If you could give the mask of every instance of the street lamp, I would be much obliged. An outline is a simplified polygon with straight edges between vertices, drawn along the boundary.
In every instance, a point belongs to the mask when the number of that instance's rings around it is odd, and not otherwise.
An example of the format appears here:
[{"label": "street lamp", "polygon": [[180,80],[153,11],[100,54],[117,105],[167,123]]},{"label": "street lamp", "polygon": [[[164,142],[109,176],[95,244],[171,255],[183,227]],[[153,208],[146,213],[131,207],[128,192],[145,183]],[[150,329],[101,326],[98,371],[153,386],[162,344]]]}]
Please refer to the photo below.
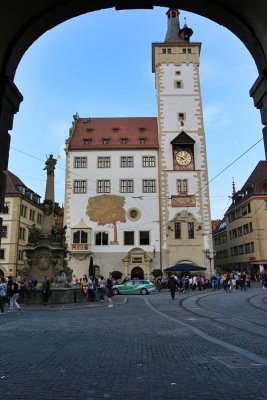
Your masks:
[{"label": "street lamp", "polygon": [[214,258],[216,256],[216,252],[214,251],[210,251],[209,249],[205,249],[205,255],[208,260],[209,260],[210,264],[210,272],[211,270],[211,262]]}]

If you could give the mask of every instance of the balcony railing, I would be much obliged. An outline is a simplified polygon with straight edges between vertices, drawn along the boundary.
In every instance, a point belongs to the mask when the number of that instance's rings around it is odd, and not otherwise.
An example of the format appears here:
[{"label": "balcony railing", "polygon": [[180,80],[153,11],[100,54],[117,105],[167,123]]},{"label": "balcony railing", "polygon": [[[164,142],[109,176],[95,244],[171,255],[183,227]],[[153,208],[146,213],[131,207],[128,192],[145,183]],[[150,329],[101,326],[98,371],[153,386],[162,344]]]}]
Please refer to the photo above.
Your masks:
[{"label": "balcony railing", "polygon": [[91,244],[71,244],[71,252],[78,253],[87,253],[91,252]]}]

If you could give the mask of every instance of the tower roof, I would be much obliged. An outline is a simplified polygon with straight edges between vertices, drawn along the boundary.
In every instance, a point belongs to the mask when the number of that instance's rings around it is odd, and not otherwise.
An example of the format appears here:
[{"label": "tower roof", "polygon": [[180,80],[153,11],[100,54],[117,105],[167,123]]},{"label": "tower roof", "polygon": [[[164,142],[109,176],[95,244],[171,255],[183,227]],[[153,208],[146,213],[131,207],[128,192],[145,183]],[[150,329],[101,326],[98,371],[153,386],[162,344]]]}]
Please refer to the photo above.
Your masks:
[{"label": "tower roof", "polygon": [[182,131],[181,133],[174,138],[171,142],[171,144],[187,145],[190,144],[190,145],[195,143],[195,140],[190,137],[186,132]]},{"label": "tower roof", "polygon": [[167,31],[165,39],[165,42],[189,42],[191,37],[193,33],[193,30],[186,25],[186,22],[181,30],[180,26],[179,15],[180,14],[179,10],[174,8],[170,8],[167,12],[166,14],[168,19],[167,20]]}]

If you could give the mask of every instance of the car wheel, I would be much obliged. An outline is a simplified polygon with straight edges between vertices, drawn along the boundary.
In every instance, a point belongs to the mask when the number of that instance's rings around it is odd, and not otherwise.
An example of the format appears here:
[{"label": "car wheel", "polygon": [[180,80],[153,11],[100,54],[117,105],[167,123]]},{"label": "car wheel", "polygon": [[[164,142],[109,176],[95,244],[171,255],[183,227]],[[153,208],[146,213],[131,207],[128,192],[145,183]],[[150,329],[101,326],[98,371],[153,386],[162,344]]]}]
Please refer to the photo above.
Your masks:
[{"label": "car wheel", "polygon": [[113,289],[113,294],[116,295],[120,294],[119,293],[119,290],[116,288]]},{"label": "car wheel", "polygon": [[142,288],[140,291],[140,294],[144,295],[148,294],[148,292],[146,288]]}]

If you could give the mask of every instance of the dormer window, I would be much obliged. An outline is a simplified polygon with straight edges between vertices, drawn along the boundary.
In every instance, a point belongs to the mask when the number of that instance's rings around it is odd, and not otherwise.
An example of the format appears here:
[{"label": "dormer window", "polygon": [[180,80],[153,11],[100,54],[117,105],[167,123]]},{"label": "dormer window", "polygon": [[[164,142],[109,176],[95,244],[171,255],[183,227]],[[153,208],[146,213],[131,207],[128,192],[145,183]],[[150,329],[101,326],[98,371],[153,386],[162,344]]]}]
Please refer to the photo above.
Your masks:
[{"label": "dormer window", "polygon": [[127,144],[128,140],[127,138],[121,138],[120,140],[121,144]]},{"label": "dormer window", "polygon": [[93,133],[94,131],[94,129],[92,128],[88,128],[86,129],[88,133]]},{"label": "dormer window", "polygon": [[110,140],[111,139],[105,138],[102,139],[102,144],[105,145],[109,144]]},{"label": "dormer window", "polygon": [[145,138],[140,138],[139,140],[139,144],[145,144],[146,140]]},{"label": "dormer window", "polygon": [[18,185],[17,188],[24,196],[25,193],[25,187],[20,185]]},{"label": "dormer window", "polygon": [[119,128],[112,128],[112,129],[114,133],[118,133],[119,132]]},{"label": "dormer window", "polygon": [[91,139],[83,139],[84,146],[85,145],[89,145],[91,143]]},{"label": "dormer window", "polygon": [[140,126],[139,131],[140,133],[144,133],[146,129],[147,128],[141,127]]}]

